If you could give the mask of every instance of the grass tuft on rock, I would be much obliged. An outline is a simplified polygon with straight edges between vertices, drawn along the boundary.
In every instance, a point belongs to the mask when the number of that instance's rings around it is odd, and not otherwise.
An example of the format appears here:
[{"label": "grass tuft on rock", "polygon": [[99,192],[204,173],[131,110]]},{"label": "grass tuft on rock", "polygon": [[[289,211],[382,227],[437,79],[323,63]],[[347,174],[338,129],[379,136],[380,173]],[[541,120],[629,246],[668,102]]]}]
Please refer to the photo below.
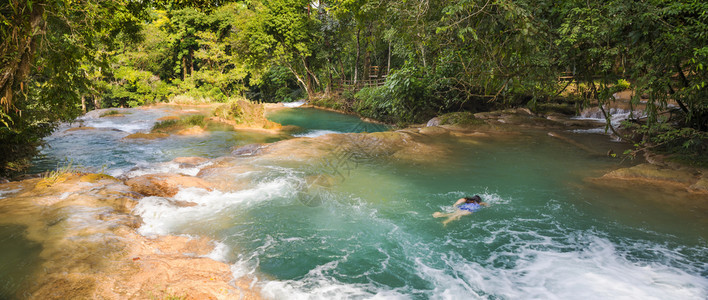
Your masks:
[{"label": "grass tuft on rock", "polygon": [[153,125],[151,132],[154,133],[169,133],[177,131],[196,126],[200,127],[204,127],[206,124],[205,115],[190,115],[179,119],[170,119],[158,122]]},{"label": "grass tuft on rock", "polygon": [[117,117],[124,116],[124,113],[119,112],[121,111],[114,110],[110,110],[106,112],[105,112],[100,115],[100,117]]}]

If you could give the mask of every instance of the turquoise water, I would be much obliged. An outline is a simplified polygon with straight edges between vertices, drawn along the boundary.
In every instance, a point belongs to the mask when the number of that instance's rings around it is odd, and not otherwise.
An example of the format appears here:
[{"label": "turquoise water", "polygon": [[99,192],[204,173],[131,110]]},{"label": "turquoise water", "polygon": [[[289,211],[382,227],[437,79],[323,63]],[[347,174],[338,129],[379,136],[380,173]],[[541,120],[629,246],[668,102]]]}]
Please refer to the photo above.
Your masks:
[{"label": "turquoise water", "polygon": [[362,122],[359,117],[333,112],[320,110],[313,108],[300,108],[296,109],[285,109],[269,114],[268,118],[283,125],[293,125],[301,127],[301,131],[295,133],[296,136],[302,136],[311,137],[329,133],[362,132],[376,132],[388,130],[390,128],[385,125],[366,122]]},{"label": "turquoise water", "polygon": [[[235,277],[251,273],[267,298],[284,299],[390,298],[416,299],[705,299],[708,295],[708,247],[706,243],[708,209],[695,194],[672,194],[652,186],[600,185],[586,178],[598,177],[612,169],[633,164],[582,150],[540,132],[529,131],[517,136],[463,140],[443,138],[430,141],[451,151],[451,158],[426,157],[431,163],[418,164],[407,161],[377,158],[358,165],[328,187],[303,188],[314,167],[285,165],[257,157],[234,158],[238,163],[255,171],[236,175],[250,184],[235,192],[184,189],[174,197],[179,200],[196,202],[196,207],[173,207],[158,197],[144,197],[134,211],[146,222],[139,230],[142,234],[186,234],[211,236],[219,245],[210,257],[232,263]],[[97,160],[102,156],[119,162],[110,171],[136,168],[154,172],[175,153],[193,152],[192,144],[165,142],[112,145],[106,141],[109,154],[92,153]],[[478,194],[491,206],[444,227],[431,213],[451,210],[456,198]],[[299,109],[286,111],[282,119],[310,130],[342,130],[353,126],[338,124],[337,117],[328,112],[304,110],[308,115],[298,121]],[[611,142],[607,136],[564,133],[604,153],[611,147],[619,154],[625,145]],[[228,152],[228,146],[241,140],[222,141],[215,137],[194,153],[208,153],[210,158]],[[122,154],[113,156],[115,149],[146,155],[149,159]],[[333,127],[308,127],[320,117]],[[338,115],[345,123],[352,120],[350,116]],[[67,137],[56,137],[55,144]],[[152,151],[163,151],[150,157]]]},{"label": "turquoise water", "polygon": [[0,290],[0,299],[5,299],[24,298],[22,293],[23,289],[30,285],[33,272],[37,271],[41,263],[39,256],[42,249],[40,244],[27,240],[24,235],[26,230],[21,226],[11,225],[0,225],[0,258]]}]

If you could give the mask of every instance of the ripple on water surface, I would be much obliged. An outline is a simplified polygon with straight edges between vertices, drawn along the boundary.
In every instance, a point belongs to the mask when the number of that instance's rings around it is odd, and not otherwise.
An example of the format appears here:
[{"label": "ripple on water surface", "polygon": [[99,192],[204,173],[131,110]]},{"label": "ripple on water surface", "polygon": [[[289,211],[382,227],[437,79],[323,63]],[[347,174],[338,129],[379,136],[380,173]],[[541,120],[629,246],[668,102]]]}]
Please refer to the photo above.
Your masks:
[{"label": "ripple on water surface", "polygon": [[[703,224],[705,217],[678,209],[667,215],[661,205],[651,206],[655,212],[640,209],[649,199],[639,199],[633,194],[593,188],[584,179],[620,165],[619,161],[572,147],[542,133],[500,138],[478,138],[464,142],[440,140],[454,153],[448,161],[430,157],[431,164],[375,160],[337,175],[329,187],[307,187],[309,170],[288,167],[259,157],[239,158],[237,163],[249,172],[242,174],[222,174],[227,187],[232,179],[233,190],[182,189],[174,198],[144,197],[134,210],[145,222],[139,231],[143,234],[189,234],[210,236],[220,245],[209,256],[233,263],[234,275],[256,274],[266,296],[291,299],[382,298],[452,299],[469,298],[504,299],[600,299],[705,299],[708,295],[708,254],[701,230],[683,230],[677,224]],[[118,144],[119,131],[112,131],[103,138],[106,148],[85,156],[69,146],[67,152],[90,161],[105,163],[105,157],[117,157],[110,167],[130,176],[176,169],[166,162],[204,141],[172,140],[152,143]],[[479,193],[491,206],[446,226],[430,216],[437,211],[454,211],[451,205],[457,198]],[[314,135],[329,131],[349,132],[358,119],[332,125],[330,120],[318,125],[312,111],[293,109],[282,118],[292,118],[291,124],[307,128],[299,135]],[[202,152],[219,151],[243,140],[214,135]],[[77,143],[57,134],[49,143]],[[176,206],[171,200],[191,202],[193,206]],[[162,113],[146,111],[154,119]]]}]

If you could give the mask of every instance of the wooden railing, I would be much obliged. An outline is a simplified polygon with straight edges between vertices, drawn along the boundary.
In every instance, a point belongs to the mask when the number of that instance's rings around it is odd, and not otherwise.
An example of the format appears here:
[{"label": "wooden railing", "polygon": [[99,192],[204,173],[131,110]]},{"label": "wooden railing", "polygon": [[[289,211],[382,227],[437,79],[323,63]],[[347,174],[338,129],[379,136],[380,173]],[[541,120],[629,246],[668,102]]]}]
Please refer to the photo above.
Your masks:
[{"label": "wooden railing", "polygon": [[377,79],[359,80],[356,81],[352,80],[340,80],[335,82],[333,88],[342,88],[359,89],[365,87],[374,87],[381,86],[385,84],[386,78],[375,78]]}]

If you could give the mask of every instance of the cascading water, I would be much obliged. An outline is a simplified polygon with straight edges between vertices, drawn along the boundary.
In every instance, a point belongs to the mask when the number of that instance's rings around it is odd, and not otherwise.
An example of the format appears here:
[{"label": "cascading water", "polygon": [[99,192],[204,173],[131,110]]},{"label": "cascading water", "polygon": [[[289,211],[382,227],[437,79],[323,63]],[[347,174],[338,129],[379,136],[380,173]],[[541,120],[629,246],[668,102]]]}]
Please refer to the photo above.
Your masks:
[{"label": "cascading water", "polygon": [[[607,112],[609,116],[611,125],[615,127],[620,126],[622,121],[628,120],[630,118],[641,118],[646,117],[646,113],[644,111],[640,110],[616,107],[605,107],[605,112]],[[590,107],[592,108],[587,108],[581,111],[580,115],[573,118],[580,120],[594,120],[600,123],[606,123],[606,118],[602,111],[599,107]],[[573,132],[582,133],[605,133],[606,129],[604,126],[599,128],[575,130]]]},{"label": "cascading water", "polygon": [[[539,299],[705,299],[708,295],[707,210],[695,196],[681,194],[682,200],[669,202],[651,188],[625,186],[619,189],[605,187],[586,180],[618,167],[619,161],[590,154],[538,131],[520,134],[463,139],[448,136],[427,139],[429,144],[450,154],[445,158],[427,154],[422,164],[399,158],[375,157],[331,176],[331,181],[321,187],[303,190],[319,166],[292,164],[287,157],[247,156],[221,158],[221,162],[247,171],[213,171],[226,188],[209,191],[196,188],[183,188],[173,198],[143,197],[133,212],[140,215],[144,223],[138,230],[142,235],[185,234],[213,238],[219,245],[208,257],[231,263],[234,276],[253,275],[264,296],[275,299],[469,299]],[[109,119],[86,119],[83,125],[113,129],[54,134],[49,140],[45,161],[58,161],[70,153],[77,163],[96,167],[106,163],[108,173],[131,177],[150,172],[176,172],[169,161],[178,156],[194,155],[212,157],[227,155],[233,145],[265,140],[231,131],[200,137],[171,137],[162,141],[128,142],[120,140],[134,127],[149,128],[156,118],[169,114],[161,109],[133,110],[126,117]],[[374,131],[348,116],[313,110],[296,109],[275,116],[282,123],[302,126],[302,136],[324,129],[336,132]],[[431,215],[437,211],[453,211],[452,204],[457,198],[478,194],[491,206],[445,226]],[[595,135],[577,135],[599,148],[611,146],[606,137]],[[194,203],[190,206],[174,206],[170,200]],[[292,148],[290,153],[299,153],[307,149]]]}]

